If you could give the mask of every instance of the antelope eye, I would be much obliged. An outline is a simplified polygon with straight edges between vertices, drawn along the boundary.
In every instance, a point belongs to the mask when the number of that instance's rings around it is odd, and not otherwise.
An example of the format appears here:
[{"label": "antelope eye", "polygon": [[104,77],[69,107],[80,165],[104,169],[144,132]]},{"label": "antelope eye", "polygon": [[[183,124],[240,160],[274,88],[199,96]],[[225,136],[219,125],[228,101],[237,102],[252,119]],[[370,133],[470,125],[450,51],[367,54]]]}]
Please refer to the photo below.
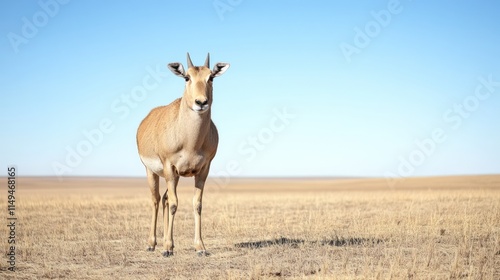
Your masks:
[{"label": "antelope eye", "polygon": [[190,79],[190,76],[185,76],[184,78],[187,83]]}]

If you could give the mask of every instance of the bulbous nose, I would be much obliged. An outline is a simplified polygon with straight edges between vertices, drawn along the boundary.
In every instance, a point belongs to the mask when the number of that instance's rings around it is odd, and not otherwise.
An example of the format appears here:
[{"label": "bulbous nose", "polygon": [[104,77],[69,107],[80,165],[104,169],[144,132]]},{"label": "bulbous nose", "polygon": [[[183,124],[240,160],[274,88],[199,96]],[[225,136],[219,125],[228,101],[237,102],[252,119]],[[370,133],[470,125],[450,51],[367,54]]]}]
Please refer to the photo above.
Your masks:
[{"label": "bulbous nose", "polygon": [[204,106],[208,104],[208,99],[202,100],[197,99],[196,98],[195,103],[200,106]]}]

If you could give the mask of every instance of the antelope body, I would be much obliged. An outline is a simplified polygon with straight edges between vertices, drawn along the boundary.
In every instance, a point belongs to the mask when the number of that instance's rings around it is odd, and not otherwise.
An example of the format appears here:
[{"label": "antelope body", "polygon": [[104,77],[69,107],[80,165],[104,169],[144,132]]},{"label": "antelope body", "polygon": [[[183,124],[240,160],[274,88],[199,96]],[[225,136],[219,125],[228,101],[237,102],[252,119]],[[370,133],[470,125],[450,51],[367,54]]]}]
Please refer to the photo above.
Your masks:
[{"label": "antelope body", "polygon": [[201,218],[203,189],[210,169],[210,164],[216,153],[218,144],[218,135],[216,127],[211,119],[212,91],[213,78],[222,75],[229,67],[229,63],[217,63],[211,71],[209,67],[209,54],[203,66],[194,67],[188,52],[187,56],[188,68],[186,72],[181,63],[171,63],[167,66],[174,74],[185,79],[186,83],[183,96],[177,99],[168,105],[155,108],[146,117],[139,126],[136,137],[140,159],[146,168],[147,179],[152,195],[152,213],[151,228],[148,241],[148,251],[154,251],[157,244],[156,239],[156,230],[158,211],[160,203],[159,177],[165,177],[167,188],[161,199],[164,223],[164,248],[163,255],[167,257],[173,255],[174,244],[173,239],[173,223],[178,204],[176,188],[180,176],[188,177],[195,176],[195,191],[193,199],[193,209],[195,221],[195,231],[194,244],[198,255],[205,255],[206,251],[201,236]]}]

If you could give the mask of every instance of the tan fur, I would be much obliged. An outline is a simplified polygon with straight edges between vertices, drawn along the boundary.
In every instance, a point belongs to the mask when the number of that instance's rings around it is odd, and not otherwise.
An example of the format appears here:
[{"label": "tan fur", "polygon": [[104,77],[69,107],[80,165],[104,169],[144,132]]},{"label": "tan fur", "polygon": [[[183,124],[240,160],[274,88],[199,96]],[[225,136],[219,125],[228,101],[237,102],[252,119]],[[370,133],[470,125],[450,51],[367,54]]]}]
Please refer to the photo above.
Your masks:
[{"label": "tan fur", "polygon": [[[195,175],[195,194],[193,200],[193,210],[195,218],[195,248],[199,254],[205,254],[205,248],[201,236],[201,215],[203,188],[210,168],[210,164],[217,151],[218,141],[218,133],[216,127],[211,119],[212,91],[212,82],[211,75],[220,75],[228,68],[229,64],[218,74],[216,67],[212,72],[208,67],[208,58],[205,66],[197,67],[190,67],[184,74],[182,65],[173,64],[181,70],[175,72],[169,63],[169,67],[177,76],[189,77],[183,96],[177,99],[168,105],[154,108],[140,124],[137,133],[137,144],[140,157],[145,166],[148,180],[152,195],[152,212],[151,229],[148,242],[148,250],[153,251],[156,245],[156,234],[157,214],[160,202],[159,183],[159,177],[164,177],[168,187],[163,196],[162,201],[165,232],[164,241],[164,256],[172,256],[174,247],[173,238],[173,222],[178,203],[176,191],[176,187],[180,176],[190,177]],[[195,102],[207,102],[209,108],[201,112],[195,110],[202,108]],[[190,60],[188,53],[188,65]]]}]

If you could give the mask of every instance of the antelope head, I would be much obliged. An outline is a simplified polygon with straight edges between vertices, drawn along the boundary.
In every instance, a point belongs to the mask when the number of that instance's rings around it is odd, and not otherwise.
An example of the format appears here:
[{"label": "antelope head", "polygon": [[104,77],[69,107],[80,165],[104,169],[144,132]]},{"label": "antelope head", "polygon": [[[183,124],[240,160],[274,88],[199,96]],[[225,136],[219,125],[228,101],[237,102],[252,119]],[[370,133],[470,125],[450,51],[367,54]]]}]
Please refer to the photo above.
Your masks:
[{"label": "antelope head", "polygon": [[187,54],[187,63],[188,67],[186,72],[181,63],[177,62],[168,64],[168,68],[176,75],[185,79],[186,83],[184,94],[182,99],[189,108],[195,112],[202,114],[208,111],[212,103],[212,94],[213,86],[212,88],[213,79],[221,75],[229,68],[230,64],[228,63],[217,63],[211,71],[210,68],[210,58],[208,53],[204,66],[194,66],[188,52]]}]

